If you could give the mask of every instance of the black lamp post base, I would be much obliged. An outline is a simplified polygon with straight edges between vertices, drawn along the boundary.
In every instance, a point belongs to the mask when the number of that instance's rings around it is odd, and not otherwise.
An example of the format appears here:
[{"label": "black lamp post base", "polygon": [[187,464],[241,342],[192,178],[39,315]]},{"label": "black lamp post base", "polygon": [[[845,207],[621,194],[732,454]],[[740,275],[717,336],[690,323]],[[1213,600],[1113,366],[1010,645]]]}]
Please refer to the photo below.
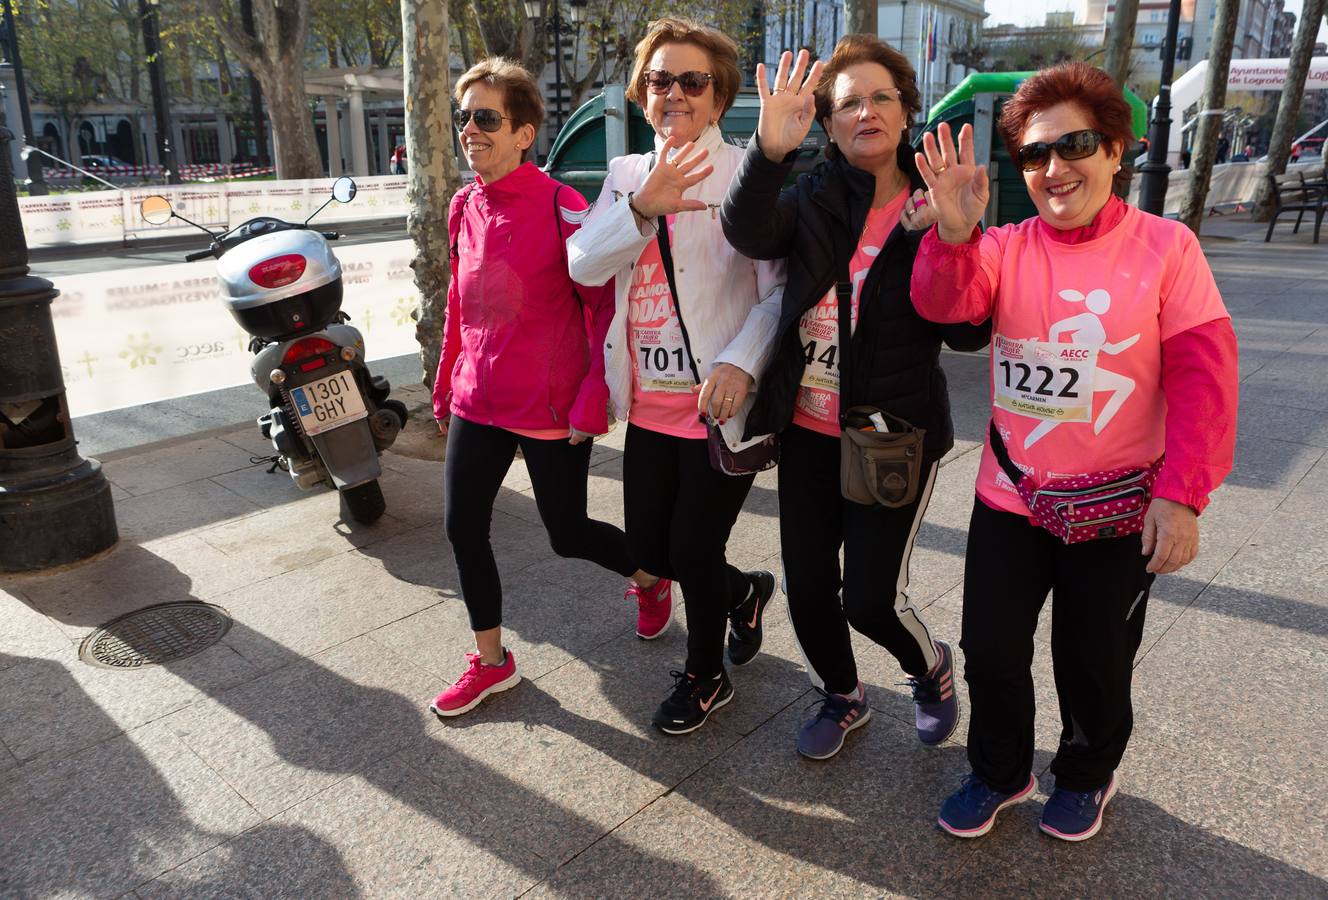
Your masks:
[{"label": "black lamp post base", "polygon": [[0,572],[23,572],[60,566],[86,559],[112,547],[119,540],[109,482],[105,479],[99,461],[80,458],[73,440],[59,444],[0,453],[0,479],[5,489],[0,492]]}]

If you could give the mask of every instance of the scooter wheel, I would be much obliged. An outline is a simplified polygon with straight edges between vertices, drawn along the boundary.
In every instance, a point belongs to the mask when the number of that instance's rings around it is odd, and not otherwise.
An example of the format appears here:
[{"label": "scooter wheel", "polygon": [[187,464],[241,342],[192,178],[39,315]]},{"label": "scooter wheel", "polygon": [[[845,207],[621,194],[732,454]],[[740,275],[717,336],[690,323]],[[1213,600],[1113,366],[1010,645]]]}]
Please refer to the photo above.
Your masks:
[{"label": "scooter wheel", "polygon": [[404,403],[396,400],[386,400],[381,407],[394,413],[399,420],[402,428],[406,426],[408,418],[408,412]]},{"label": "scooter wheel", "polygon": [[342,514],[343,518],[348,517],[361,524],[372,524],[378,520],[385,511],[386,506],[381,487],[376,479],[354,487],[342,489],[340,493]]}]

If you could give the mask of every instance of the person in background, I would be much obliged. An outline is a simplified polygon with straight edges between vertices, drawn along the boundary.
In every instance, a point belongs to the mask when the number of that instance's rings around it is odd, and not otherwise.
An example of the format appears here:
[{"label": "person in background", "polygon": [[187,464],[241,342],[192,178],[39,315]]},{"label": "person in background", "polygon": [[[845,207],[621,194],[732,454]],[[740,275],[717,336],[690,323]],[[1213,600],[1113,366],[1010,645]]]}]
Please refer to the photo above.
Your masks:
[{"label": "person in background", "polygon": [[502,643],[502,586],[489,537],[495,498],[517,451],[521,450],[538,510],[557,555],[586,559],[631,578],[628,595],[647,589],[667,603],[670,583],[639,570],[622,530],[587,516],[587,481],[592,438],[608,431],[607,400],[601,345],[614,308],[612,290],[575,285],[568,275],[564,238],[575,233],[587,207],[583,197],[547,176],[528,160],[544,113],[539,87],[528,71],[503,58],[480,60],[456,82],[454,119],[463,153],[477,180],[454,195],[449,209],[450,279],[444,341],[433,393],[434,415],[447,438],[445,469],[445,529],[454,554],[476,647],[456,682],[432,701],[432,708],[443,717],[467,713],[489,695],[515,686],[520,679],[514,656]]},{"label": "person in background", "polygon": [[617,306],[603,346],[613,413],[627,422],[623,483],[627,535],[635,556],[650,571],[677,581],[684,591],[688,638],[686,663],[653,718],[654,726],[671,735],[694,731],[735,694],[723,661],[727,626],[729,662],[740,667],[756,656],[763,639],[762,615],[776,588],[772,572],[739,570],[725,557],[728,538],[755,476],[723,474],[712,466],[702,414],[716,421],[728,446],[738,443],[769,351],[782,295],[783,265],[751,262],[727,243],[716,211],[743,152],[725,142],[718,123],[733,104],[741,82],[735,43],[718,30],[670,16],[652,23],[637,47],[627,96],[642,107],[655,133],[655,151],[611,159],[603,190],[584,226],[569,241],[570,274],[580,283],[616,283]]},{"label": "person in background", "polygon": [[[1131,137],[1131,111],[1111,76],[1085,63],[1066,63],[1024,80],[1000,117],[1000,132],[1023,177],[1037,216],[982,232],[977,228],[990,197],[986,166],[976,166],[971,126],[961,129],[957,148],[947,124],[927,136],[917,160],[938,224],[924,237],[912,277],[912,300],[921,314],[941,323],[992,319],[992,417],[978,475],[966,557],[961,644],[971,707],[967,755],[973,771],[939,811],[939,826],[961,838],[989,832],[1000,810],[1034,793],[1034,690],[1031,672],[1035,629],[1048,592],[1052,597],[1051,655],[1062,725],[1060,743],[1050,769],[1056,785],[1041,815],[1041,831],[1066,841],[1093,837],[1120,782],[1118,770],[1132,731],[1131,678],[1154,577],[1183,569],[1199,551],[1198,515],[1232,466],[1235,441],[1237,346],[1230,319],[1197,239],[1184,225],[1128,206],[1111,192]],[[1064,485],[1121,484],[1071,544],[1064,522],[1077,522],[1073,501],[1049,518],[1032,519],[1025,499],[1054,480]]]}]

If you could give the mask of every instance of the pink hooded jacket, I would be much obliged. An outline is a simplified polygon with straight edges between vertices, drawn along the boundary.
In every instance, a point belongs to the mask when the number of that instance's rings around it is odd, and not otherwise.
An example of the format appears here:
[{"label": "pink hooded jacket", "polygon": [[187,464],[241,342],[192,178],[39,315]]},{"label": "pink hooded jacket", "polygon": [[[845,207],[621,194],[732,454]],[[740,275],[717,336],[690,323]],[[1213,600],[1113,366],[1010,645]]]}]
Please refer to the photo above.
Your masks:
[{"label": "pink hooded jacket", "polygon": [[454,194],[449,212],[451,278],[448,293],[445,335],[433,394],[434,416],[442,421],[450,412],[478,424],[526,430],[572,427],[589,434],[603,434],[608,430],[607,399],[602,347],[614,310],[614,283],[599,287],[574,286],[569,277],[564,240],[579,228],[588,204],[578,192],[557,182],[529,162],[489,185],[478,181]]}]

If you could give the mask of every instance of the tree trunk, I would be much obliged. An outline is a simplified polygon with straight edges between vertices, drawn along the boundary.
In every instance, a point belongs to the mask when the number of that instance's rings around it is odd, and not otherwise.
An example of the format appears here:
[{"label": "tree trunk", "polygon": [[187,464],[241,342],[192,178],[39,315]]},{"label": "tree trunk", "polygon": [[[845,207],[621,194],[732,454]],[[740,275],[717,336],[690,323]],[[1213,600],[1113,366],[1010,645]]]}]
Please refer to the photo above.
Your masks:
[{"label": "tree trunk", "polygon": [[1116,0],[1108,37],[1104,69],[1113,79],[1119,87],[1124,88],[1130,65],[1135,32],[1139,0]]},{"label": "tree trunk", "polygon": [[409,181],[407,195],[410,206],[406,224],[416,249],[411,264],[422,298],[415,316],[424,383],[432,387],[439,361],[446,314],[446,298],[450,274],[447,217],[451,197],[461,185],[453,147],[448,61],[450,57],[448,4],[433,0],[402,0],[405,131]]},{"label": "tree trunk", "polygon": [[[1328,5],[1328,0],[1305,0],[1302,10],[1302,17],[1297,27],[1290,56],[1286,83],[1281,96],[1267,154],[1267,174],[1285,174],[1305,87],[1306,80],[1318,30]],[[1259,181],[1253,204],[1253,218],[1257,221],[1267,221],[1273,216],[1274,200],[1270,179],[1264,178]]]},{"label": "tree trunk", "polygon": [[877,23],[877,0],[846,0],[844,7],[845,34],[863,33],[876,35],[878,30]]},{"label": "tree trunk", "polygon": [[1217,0],[1206,81],[1194,149],[1189,170],[1189,179],[1179,218],[1198,236],[1205,213],[1217,143],[1222,125],[1232,51],[1236,34],[1240,0]]},{"label": "tree trunk", "polygon": [[276,152],[276,175],[278,179],[322,178],[326,173],[318,147],[305,89],[304,74],[304,56],[309,34],[309,0],[253,0],[256,35],[247,35],[239,18],[230,16],[224,0],[205,0],[222,42],[257,78],[267,104]]}]

